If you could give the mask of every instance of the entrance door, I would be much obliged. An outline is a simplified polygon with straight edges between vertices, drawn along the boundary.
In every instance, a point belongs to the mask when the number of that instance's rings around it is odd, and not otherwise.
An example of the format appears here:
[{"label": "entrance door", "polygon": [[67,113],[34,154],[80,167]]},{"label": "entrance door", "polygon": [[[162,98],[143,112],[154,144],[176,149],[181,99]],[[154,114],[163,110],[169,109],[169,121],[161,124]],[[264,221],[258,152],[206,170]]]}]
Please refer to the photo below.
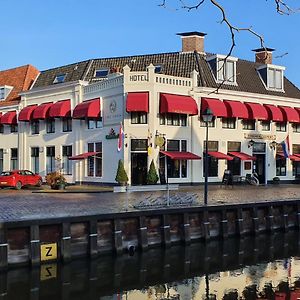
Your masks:
[{"label": "entrance door", "polygon": [[254,157],[256,157],[256,160],[253,161],[253,172],[256,172],[258,175],[259,183],[261,184],[265,184],[265,154],[253,154]]},{"label": "entrance door", "polygon": [[131,153],[131,184],[134,185],[142,185],[146,184],[147,172],[147,157],[148,157],[147,153]]}]

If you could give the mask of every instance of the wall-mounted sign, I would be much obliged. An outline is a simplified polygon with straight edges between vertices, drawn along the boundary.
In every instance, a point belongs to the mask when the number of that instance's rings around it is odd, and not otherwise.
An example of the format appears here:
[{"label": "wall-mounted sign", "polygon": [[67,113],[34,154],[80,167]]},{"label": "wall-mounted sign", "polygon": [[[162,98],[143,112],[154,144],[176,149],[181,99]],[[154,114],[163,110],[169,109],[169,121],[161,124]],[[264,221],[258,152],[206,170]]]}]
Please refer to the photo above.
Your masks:
[{"label": "wall-mounted sign", "polygon": [[45,261],[58,259],[57,258],[57,245],[56,243],[53,243],[49,244],[44,244],[40,245],[41,259],[41,261]]},{"label": "wall-mounted sign", "polygon": [[102,98],[103,110],[102,114],[103,118],[103,124],[106,125],[119,124],[123,119],[123,96],[119,95],[121,96],[111,97],[104,97]]},{"label": "wall-mounted sign", "polygon": [[114,129],[112,128],[111,128],[109,133],[110,134],[106,135],[106,139],[115,139],[119,138],[119,134],[116,134]]},{"label": "wall-mounted sign", "polygon": [[247,139],[254,139],[271,140],[276,140],[276,135],[268,134],[251,133],[244,133],[244,138]]},{"label": "wall-mounted sign", "polygon": [[134,81],[132,82],[141,81],[148,81],[148,75],[144,74],[146,75],[140,74],[142,75],[132,75],[129,77],[129,81]]}]

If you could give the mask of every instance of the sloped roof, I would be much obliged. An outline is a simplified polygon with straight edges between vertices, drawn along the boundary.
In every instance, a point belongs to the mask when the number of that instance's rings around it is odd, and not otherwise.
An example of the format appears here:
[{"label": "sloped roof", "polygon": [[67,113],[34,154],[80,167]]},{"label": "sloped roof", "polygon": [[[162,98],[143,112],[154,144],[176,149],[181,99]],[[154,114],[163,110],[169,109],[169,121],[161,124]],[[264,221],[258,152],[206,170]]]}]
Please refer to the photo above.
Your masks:
[{"label": "sloped roof", "polygon": [[[183,77],[190,77],[191,72],[195,70],[199,72],[199,86],[209,87],[214,88],[218,87],[210,68],[205,58],[211,54],[207,53],[206,55],[195,52],[174,52],[170,53],[166,53],[146,55],[141,55],[121,57],[96,59],[77,63],[48,70],[42,72],[33,87],[39,87],[52,85],[56,75],[67,74],[64,82],[79,80],[85,80],[91,82],[98,80],[94,76],[95,70],[103,68],[119,68],[121,72],[123,68],[126,64],[134,71],[145,71],[150,64],[157,65],[161,65],[162,69],[161,73],[168,75]],[[300,90],[285,77],[284,80],[284,86],[285,92],[270,91],[265,88],[256,70],[260,64],[253,62],[240,59],[237,62],[237,85],[229,85],[223,84],[221,89],[244,92],[255,93],[274,96],[279,96],[300,99]]]},{"label": "sloped roof", "polygon": [[20,100],[21,97],[19,95],[20,92],[29,90],[32,85],[38,76],[39,72],[36,68],[31,65],[27,65],[18,67],[11,69],[0,71],[0,87],[5,85],[14,87],[6,99],[0,102],[0,106],[3,106],[17,104]]}]

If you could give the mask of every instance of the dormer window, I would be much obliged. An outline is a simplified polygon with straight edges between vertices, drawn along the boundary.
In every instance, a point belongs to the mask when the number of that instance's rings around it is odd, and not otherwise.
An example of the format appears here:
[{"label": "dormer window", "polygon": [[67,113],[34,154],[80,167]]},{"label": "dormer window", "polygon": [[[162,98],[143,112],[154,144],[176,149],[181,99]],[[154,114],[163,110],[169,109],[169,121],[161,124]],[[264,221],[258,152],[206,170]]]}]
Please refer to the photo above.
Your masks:
[{"label": "dormer window", "polygon": [[207,60],[209,64],[214,76],[217,83],[234,84],[236,84],[236,62],[238,59],[234,57],[221,55],[218,54],[207,58]]},{"label": "dormer window", "polygon": [[65,81],[66,75],[67,74],[59,74],[61,75],[57,75],[54,80],[53,83],[55,84],[59,83],[63,83]]},{"label": "dormer window", "polygon": [[154,68],[155,66],[154,72],[157,73],[161,73],[163,68],[162,65],[155,65]]},{"label": "dormer window", "polygon": [[284,91],[283,83],[285,67],[267,64],[268,65],[265,65],[261,66],[257,69],[264,84],[266,88],[266,89],[276,91]]},{"label": "dormer window", "polygon": [[106,78],[108,76],[109,72],[109,68],[103,68],[95,70],[94,77],[97,78]]},{"label": "dormer window", "polygon": [[14,87],[8,86],[0,86],[0,100],[5,100],[13,88]]}]

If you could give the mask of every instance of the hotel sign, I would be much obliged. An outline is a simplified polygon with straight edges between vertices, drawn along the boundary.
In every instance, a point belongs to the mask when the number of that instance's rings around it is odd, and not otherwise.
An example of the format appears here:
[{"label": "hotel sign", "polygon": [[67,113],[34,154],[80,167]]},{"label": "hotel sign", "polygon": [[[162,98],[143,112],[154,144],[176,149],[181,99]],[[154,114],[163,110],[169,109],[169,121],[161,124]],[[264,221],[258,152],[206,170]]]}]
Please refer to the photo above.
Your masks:
[{"label": "hotel sign", "polygon": [[268,134],[251,133],[245,133],[244,136],[245,139],[251,139],[249,140],[253,139],[268,140],[276,140],[276,135]]},{"label": "hotel sign", "polygon": [[148,75],[144,74],[146,75],[130,75],[129,80],[129,81],[133,82],[142,81],[148,81]]}]

